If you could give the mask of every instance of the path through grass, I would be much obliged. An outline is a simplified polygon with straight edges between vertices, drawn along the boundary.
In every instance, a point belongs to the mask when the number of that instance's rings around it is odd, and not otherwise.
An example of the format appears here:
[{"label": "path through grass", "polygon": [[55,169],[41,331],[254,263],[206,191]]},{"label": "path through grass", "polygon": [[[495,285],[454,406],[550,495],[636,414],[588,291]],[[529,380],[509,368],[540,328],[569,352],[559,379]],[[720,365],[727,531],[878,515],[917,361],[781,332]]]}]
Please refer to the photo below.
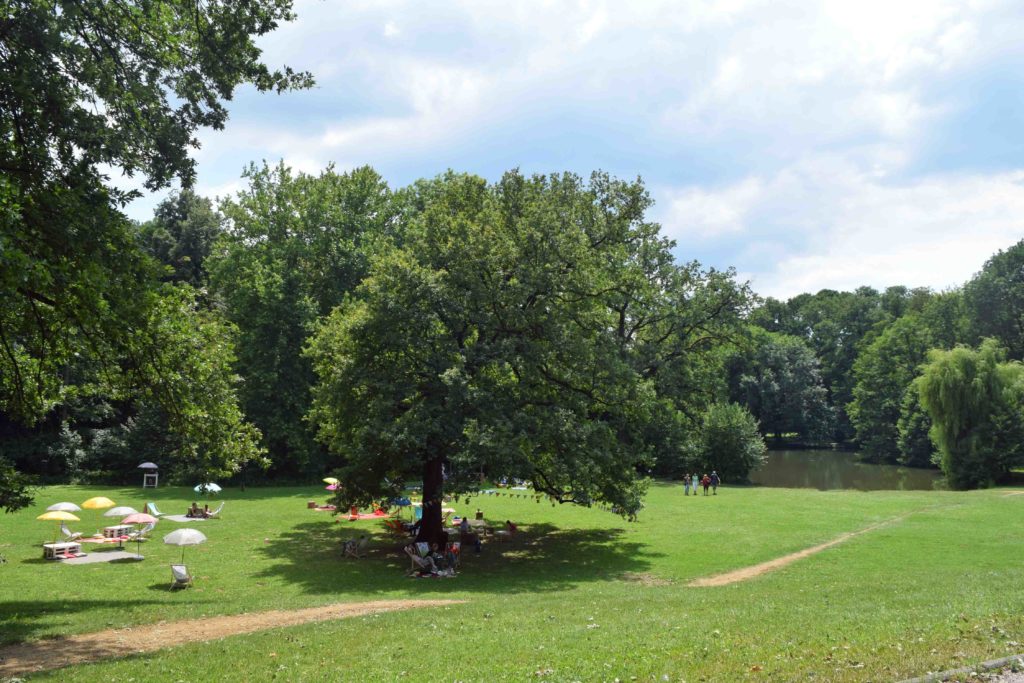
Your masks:
[{"label": "path through grass", "polygon": [[[679,487],[655,485],[639,522],[630,524],[600,510],[557,507],[523,498],[485,497],[454,506],[462,513],[481,507],[492,520],[514,519],[524,532],[513,544],[489,544],[481,556],[466,555],[463,573],[454,580],[405,579],[407,562],[377,522],[335,523],[325,514],[305,510],[305,501],[316,488],[228,491],[224,519],[202,526],[210,541],[185,553],[197,581],[195,589],[168,593],[169,568],[178,551],[154,542],[143,547],[145,562],[74,567],[42,562],[37,546],[53,529],[34,519],[37,509],[6,516],[1,550],[10,562],[0,568],[0,641],[9,642],[171,620],[272,609],[296,609],[346,601],[421,598],[464,599],[466,604],[277,629],[40,675],[39,680],[166,679],[285,680],[392,680],[406,676],[438,680],[664,680],[808,679],[831,680],[897,679],[1024,650],[1024,497],[988,492],[840,492],[724,488],[717,497],[684,497]],[[711,589],[686,587],[694,579],[761,563],[917,510],[931,507],[754,580]],[[120,503],[141,505],[140,490],[55,487],[42,491],[41,504],[105,493]],[[368,558],[344,560],[339,541],[365,531],[374,533]],[[160,489],[157,500],[164,511],[183,509],[190,499],[186,490]],[[161,522],[156,537],[178,526]],[[358,673],[338,664],[358,661]]]}]

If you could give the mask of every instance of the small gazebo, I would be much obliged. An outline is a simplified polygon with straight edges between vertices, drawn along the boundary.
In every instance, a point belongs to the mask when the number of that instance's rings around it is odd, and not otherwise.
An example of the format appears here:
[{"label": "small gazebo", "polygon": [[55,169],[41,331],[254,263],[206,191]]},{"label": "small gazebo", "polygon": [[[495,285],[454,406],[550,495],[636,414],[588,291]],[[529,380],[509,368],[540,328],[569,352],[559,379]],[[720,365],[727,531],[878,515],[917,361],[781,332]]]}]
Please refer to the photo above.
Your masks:
[{"label": "small gazebo", "polygon": [[156,488],[158,485],[158,466],[151,462],[144,462],[138,466],[138,469],[143,469],[144,473],[143,488]]}]

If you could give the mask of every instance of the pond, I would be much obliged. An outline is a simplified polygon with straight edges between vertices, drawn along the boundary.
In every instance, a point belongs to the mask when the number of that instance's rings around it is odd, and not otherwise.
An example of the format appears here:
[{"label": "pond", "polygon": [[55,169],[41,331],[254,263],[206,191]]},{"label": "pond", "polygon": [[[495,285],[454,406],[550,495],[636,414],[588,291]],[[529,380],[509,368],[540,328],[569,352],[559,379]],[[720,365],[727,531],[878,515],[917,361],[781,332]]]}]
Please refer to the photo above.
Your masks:
[{"label": "pond", "polygon": [[843,489],[872,490],[932,490],[941,479],[940,473],[934,470],[870,464],[859,462],[857,453],[828,450],[807,449],[803,450],[777,450],[768,452],[765,464],[750,473],[751,483],[762,486],[794,488],[813,488],[821,490]]}]

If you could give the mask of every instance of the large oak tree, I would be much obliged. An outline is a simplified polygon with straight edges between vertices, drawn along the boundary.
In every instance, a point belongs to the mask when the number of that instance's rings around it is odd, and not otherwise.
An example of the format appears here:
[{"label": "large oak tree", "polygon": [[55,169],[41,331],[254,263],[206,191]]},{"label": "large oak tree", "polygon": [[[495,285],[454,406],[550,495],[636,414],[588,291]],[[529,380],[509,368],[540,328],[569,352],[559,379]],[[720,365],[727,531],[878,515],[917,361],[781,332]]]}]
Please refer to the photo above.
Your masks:
[{"label": "large oak tree", "polygon": [[737,331],[750,294],[730,276],[674,263],[669,241],[643,216],[650,203],[643,186],[595,174],[587,184],[574,175],[525,177],[513,171],[492,187],[479,178],[451,174],[413,186],[400,242],[373,254],[368,276],[352,296],[321,325],[309,348],[318,377],[312,416],[328,446],[345,457],[340,503],[360,503],[397,494],[409,477],[423,480],[424,516],[418,539],[435,541],[441,534],[441,496],[476,490],[481,471],[491,477],[521,477],[555,501],[587,505],[603,501],[631,514],[639,509],[645,473],[665,449],[682,448],[687,412],[708,399],[686,389],[687,368],[701,363]]}]

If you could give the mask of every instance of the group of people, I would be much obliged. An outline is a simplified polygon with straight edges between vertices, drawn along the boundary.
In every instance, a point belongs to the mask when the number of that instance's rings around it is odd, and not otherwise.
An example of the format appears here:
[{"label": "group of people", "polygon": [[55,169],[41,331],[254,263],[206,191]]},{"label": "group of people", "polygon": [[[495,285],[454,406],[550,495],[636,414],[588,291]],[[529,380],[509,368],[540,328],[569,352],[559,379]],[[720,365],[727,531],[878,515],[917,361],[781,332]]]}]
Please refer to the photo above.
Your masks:
[{"label": "group of people", "polygon": [[703,486],[703,494],[708,496],[709,488],[713,491],[712,495],[717,495],[717,489],[720,483],[719,475],[713,470],[710,475],[705,473],[703,477],[699,477],[697,473],[689,474],[685,474],[683,478],[685,495],[689,496],[691,487],[692,486],[694,496],[698,496],[698,490],[699,486]]},{"label": "group of people", "polygon": [[188,508],[185,516],[189,518],[211,518],[211,512],[208,504],[203,506],[203,510],[199,508],[196,502],[193,502],[189,508]]},{"label": "group of people", "polygon": [[446,550],[442,552],[438,543],[430,543],[426,555],[421,553],[416,543],[407,545],[404,550],[412,559],[420,576],[454,576],[457,562],[454,549],[450,544],[446,544]]}]

